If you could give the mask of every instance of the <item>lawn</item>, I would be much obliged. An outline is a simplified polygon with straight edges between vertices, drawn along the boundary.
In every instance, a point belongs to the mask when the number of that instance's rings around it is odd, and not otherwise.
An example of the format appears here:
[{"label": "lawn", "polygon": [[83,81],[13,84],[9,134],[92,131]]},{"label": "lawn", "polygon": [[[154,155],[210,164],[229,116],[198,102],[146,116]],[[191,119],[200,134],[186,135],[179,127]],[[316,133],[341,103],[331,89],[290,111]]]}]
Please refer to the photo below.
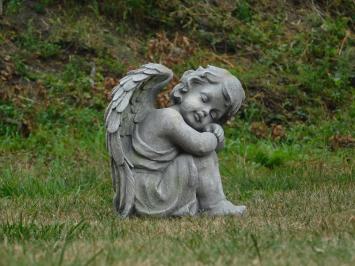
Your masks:
[{"label": "lawn", "polygon": [[[1,265],[99,265],[142,264],[146,265],[207,264],[304,265],[352,265],[355,260],[355,194],[354,155],[352,150],[330,151],[328,147],[315,147],[321,144],[273,144],[266,140],[254,140],[243,137],[236,144],[228,140],[226,150],[220,154],[220,164],[226,196],[234,202],[246,204],[249,210],[245,218],[225,217],[215,218],[205,217],[165,219],[143,218],[119,219],[112,210],[112,192],[108,159],[104,144],[104,133],[101,124],[93,130],[63,129],[44,136],[39,133],[24,140],[20,137],[3,139],[1,143],[0,180],[0,207]],[[276,165],[263,166],[260,154],[279,157]],[[230,128],[226,132],[230,135],[235,132],[242,134],[243,128]]]},{"label": "lawn", "polygon": [[[355,110],[353,28],[354,1],[285,1],[281,0],[245,1],[164,1],[123,0],[95,1],[3,0],[4,13],[0,18],[0,265],[245,265],[355,265],[355,139]],[[193,217],[162,219],[144,217],[120,218],[113,212],[109,159],[105,144],[103,116],[112,88],[125,73],[149,61],[163,63],[175,72],[174,85],[185,70],[209,64],[226,68],[240,79],[248,97],[237,117],[225,125],[226,147],[218,154],[225,194],[233,203],[247,205],[247,214],[243,217]],[[158,97],[158,106],[167,105],[170,86]]]}]

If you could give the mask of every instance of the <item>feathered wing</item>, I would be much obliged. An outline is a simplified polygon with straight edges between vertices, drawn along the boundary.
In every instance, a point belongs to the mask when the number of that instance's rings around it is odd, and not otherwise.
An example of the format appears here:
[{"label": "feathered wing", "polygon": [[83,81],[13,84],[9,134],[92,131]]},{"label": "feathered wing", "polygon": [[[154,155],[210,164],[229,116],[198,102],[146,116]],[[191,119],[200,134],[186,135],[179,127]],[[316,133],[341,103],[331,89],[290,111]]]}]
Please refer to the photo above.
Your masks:
[{"label": "feathered wing", "polygon": [[111,166],[113,186],[116,193],[114,200],[114,204],[117,211],[122,217],[126,217],[131,213],[134,202],[135,184],[134,176],[131,170],[133,166],[125,155],[123,144],[121,140],[121,136],[128,136],[132,135],[134,124],[142,121],[146,113],[155,108],[156,96],[172,78],[173,74],[171,70],[160,64],[149,63],[136,70],[130,71],[125,77],[120,80],[119,84],[115,86],[112,92],[112,99],[105,112],[106,140],[107,147],[111,160]]}]

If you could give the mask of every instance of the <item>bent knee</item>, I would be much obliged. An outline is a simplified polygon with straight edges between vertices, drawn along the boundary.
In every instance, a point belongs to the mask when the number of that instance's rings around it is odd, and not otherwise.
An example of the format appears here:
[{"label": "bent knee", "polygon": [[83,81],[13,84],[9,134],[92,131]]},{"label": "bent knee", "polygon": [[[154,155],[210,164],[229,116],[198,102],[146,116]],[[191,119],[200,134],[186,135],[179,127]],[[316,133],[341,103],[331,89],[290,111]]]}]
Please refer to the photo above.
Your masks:
[{"label": "bent knee", "polygon": [[194,162],[198,169],[213,168],[218,168],[218,159],[217,155],[215,151],[212,152],[202,157],[194,157]]}]

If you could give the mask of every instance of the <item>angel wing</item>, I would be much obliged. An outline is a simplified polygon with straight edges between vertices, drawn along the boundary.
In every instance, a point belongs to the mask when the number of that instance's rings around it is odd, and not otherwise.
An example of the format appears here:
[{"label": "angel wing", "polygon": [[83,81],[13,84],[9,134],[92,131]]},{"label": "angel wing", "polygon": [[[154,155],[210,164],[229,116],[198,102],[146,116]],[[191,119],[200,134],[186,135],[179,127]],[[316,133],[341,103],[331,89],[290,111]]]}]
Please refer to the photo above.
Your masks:
[{"label": "angel wing", "polygon": [[113,88],[112,95],[112,99],[105,112],[106,140],[107,147],[111,160],[111,171],[113,186],[116,193],[114,200],[114,205],[117,211],[122,217],[126,217],[131,213],[134,202],[135,184],[135,180],[132,171],[133,166],[125,155],[125,152],[121,137],[132,135],[134,124],[142,121],[149,110],[154,109],[157,95],[173,77],[173,72],[165,66],[158,64],[149,63],[136,70],[128,72],[127,76],[121,79],[118,85]]}]

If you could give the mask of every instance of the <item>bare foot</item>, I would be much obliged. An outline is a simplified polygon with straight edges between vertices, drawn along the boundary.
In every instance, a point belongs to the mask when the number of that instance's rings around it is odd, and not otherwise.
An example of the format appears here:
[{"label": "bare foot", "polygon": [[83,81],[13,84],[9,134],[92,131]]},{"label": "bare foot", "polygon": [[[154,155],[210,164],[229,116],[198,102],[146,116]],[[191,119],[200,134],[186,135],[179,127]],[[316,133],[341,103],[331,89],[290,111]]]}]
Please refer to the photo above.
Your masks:
[{"label": "bare foot", "polygon": [[238,206],[231,203],[230,201],[226,200],[222,200],[215,205],[206,210],[206,214],[213,216],[217,216],[230,215],[242,216],[246,211],[246,206],[242,205]]}]

